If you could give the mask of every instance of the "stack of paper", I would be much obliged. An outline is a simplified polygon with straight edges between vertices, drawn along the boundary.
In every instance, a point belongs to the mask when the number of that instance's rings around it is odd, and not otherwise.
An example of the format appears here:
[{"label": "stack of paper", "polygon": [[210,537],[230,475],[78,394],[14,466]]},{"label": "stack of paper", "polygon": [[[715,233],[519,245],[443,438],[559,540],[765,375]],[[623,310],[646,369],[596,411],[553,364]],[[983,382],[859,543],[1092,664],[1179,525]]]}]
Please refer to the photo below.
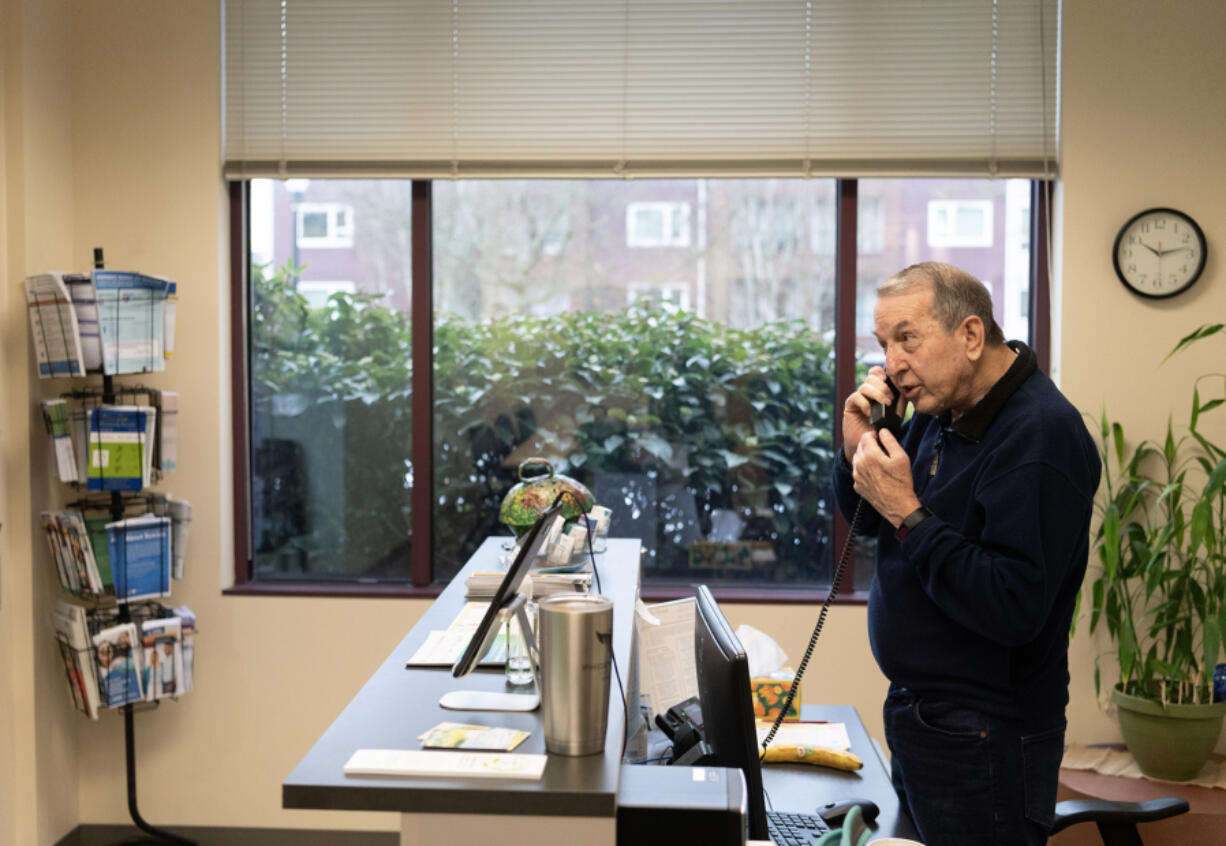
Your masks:
[{"label": "stack of paper", "polygon": [[182,691],[184,672],[182,646],[182,624],[178,617],[152,619],[142,623],[141,630],[147,682],[144,698],[148,701],[178,696]]},{"label": "stack of paper", "polygon": [[153,443],[156,431],[156,410],[148,406],[115,406],[105,405],[88,411],[88,465],[87,490],[136,492],[151,484]]},{"label": "stack of paper", "polygon": [[93,637],[96,652],[102,700],[111,708],[142,701],[144,697],[143,670],[143,655],[135,623],[127,622],[104,629]]},{"label": "stack of paper", "polygon": [[192,686],[194,659],[194,640],[196,632],[196,615],[185,605],[172,609],[181,622],[183,674],[181,688],[182,694],[192,691]]},{"label": "stack of paper", "polygon": [[101,700],[93,647],[89,636],[85,608],[57,599],[52,614],[52,620],[60,646],[68,678],[70,693],[76,707],[93,719],[97,719]]},{"label": "stack of paper", "polygon": [[[536,598],[562,593],[586,593],[590,591],[592,580],[592,573],[590,565],[585,565],[575,572],[557,572],[533,571],[525,577],[519,591],[525,595]],[[466,599],[473,600],[491,600],[506,574],[498,571],[476,571],[465,579]]]},{"label": "stack of paper", "polygon": [[52,453],[58,477],[63,482],[74,482],[79,481],[77,460],[71,435],[68,406],[65,400],[61,399],[42,400],[44,424],[51,439]]},{"label": "stack of paper", "polygon": [[108,548],[116,599],[121,602],[168,595],[170,591],[171,565],[171,543],[170,518],[147,514],[142,516],[106,524]]},{"label": "stack of paper", "polygon": [[160,390],[151,392],[151,399],[157,410],[157,425],[158,437],[155,443],[155,465],[163,472],[175,470],[177,462],[177,420],[179,404],[179,395],[177,391]]},{"label": "stack of paper", "polygon": [[93,279],[100,333],[103,371],[108,374],[160,371],[164,369],[165,303],[171,284],[169,280],[130,272],[94,270]]},{"label": "stack of paper", "polygon": [[102,356],[97,303],[91,276],[87,274],[64,274],[63,279],[69,292],[78,323],[80,341],[85,369],[89,371],[102,371]]},{"label": "stack of paper", "polygon": [[109,585],[109,571],[104,579],[103,572],[95,558],[85,522],[81,514],[75,511],[41,512],[41,521],[63,591],[78,594],[86,593],[101,594]]},{"label": "stack of paper", "polygon": [[85,373],[77,316],[61,273],[46,273],[26,278],[25,285],[29,317],[40,377],[79,376]]},{"label": "stack of paper", "polygon": [[511,751],[530,736],[530,732],[522,730],[456,723],[447,721],[440,723],[418,737],[425,748],[454,748],[493,751]]}]

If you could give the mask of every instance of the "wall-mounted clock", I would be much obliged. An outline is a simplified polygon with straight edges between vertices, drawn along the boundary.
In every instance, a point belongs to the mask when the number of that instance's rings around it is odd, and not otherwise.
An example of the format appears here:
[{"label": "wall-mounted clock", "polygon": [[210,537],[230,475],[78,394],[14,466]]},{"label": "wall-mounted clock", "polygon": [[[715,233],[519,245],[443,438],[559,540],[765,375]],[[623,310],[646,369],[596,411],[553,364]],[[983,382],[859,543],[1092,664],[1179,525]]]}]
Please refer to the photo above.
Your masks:
[{"label": "wall-mounted clock", "polygon": [[1171,208],[1159,207],[1140,212],[1128,220],[1119,231],[1113,247],[1113,260],[1116,273],[1125,286],[1141,296],[1151,298],[1167,298],[1183,292],[1195,283],[1204,269],[1207,251],[1205,236],[1197,223],[1185,213]]}]

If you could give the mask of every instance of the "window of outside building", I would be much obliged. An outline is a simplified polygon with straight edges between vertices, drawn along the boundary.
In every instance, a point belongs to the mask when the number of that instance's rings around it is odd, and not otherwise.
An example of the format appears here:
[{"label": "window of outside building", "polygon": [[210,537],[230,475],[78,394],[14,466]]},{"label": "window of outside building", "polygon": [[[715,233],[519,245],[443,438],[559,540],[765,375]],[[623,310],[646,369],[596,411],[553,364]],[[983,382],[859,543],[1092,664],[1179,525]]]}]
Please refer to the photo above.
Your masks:
[{"label": "window of outside building", "polygon": [[[857,335],[856,369],[878,361],[880,350],[870,334],[875,285],[909,263],[947,256],[924,245],[932,208],[952,195],[1006,218],[1006,232],[1019,233],[1029,213],[1029,181],[860,179],[854,325],[838,325],[836,307],[837,244],[802,234],[835,230],[837,184],[831,179],[545,180],[442,180],[429,185],[431,279],[413,280],[411,181],[313,179],[298,197],[271,179],[250,182],[251,288],[248,446],[250,510],[251,582],[406,583],[417,556],[426,556],[431,581],[447,583],[488,535],[508,533],[498,509],[528,458],[545,458],[555,472],[577,479],[614,512],[612,535],[640,538],[644,545],[644,587],[683,588],[696,582],[765,591],[829,585],[836,523],[829,479],[834,454],[836,339],[848,331]],[[1026,327],[1009,314],[1029,291],[1027,242],[1014,239],[959,263],[988,283],[1009,336],[1028,339]],[[295,255],[298,211],[326,209],[329,231],[362,215],[351,251]],[[432,442],[426,467],[413,461],[412,398],[430,390]],[[415,546],[412,491],[429,484],[431,547]],[[410,311],[426,282],[434,322],[426,333],[412,331]],[[689,248],[647,254],[631,238],[637,219],[641,234]],[[431,372],[413,373],[414,340],[429,342]],[[860,548],[855,569],[855,586],[867,587],[872,553]]]},{"label": "window of outside building", "polygon": [[300,203],[296,206],[297,234],[297,243],[300,248],[351,248],[354,244],[353,207],[334,203]]},{"label": "window of outside building", "polygon": [[927,244],[931,247],[991,247],[993,243],[993,203],[986,200],[931,200],[928,205],[928,231]]},{"label": "window of outside building", "polygon": [[300,280],[297,285],[297,290],[303,297],[309,307],[319,309],[327,307],[329,298],[336,293],[352,294],[356,293],[356,284],[352,281]]},{"label": "window of outside building", "polygon": [[626,245],[632,247],[687,247],[690,243],[690,204],[686,202],[631,202],[626,209]]},{"label": "window of outside building", "polygon": [[627,305],[647,302],[670,303],[683,310],[691,310],[689,286],[685,284],[675,283],[630,282],[627,287]]}]

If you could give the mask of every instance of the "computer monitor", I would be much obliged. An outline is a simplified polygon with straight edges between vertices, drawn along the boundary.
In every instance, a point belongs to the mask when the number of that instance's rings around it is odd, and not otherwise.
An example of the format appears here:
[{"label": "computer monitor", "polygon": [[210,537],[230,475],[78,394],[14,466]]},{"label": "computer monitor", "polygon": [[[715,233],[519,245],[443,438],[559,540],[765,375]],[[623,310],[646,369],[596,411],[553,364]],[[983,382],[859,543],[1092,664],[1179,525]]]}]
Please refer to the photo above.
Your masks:
[{"label": "computer monitor", "polygon": [[741,643],[706,586],[697,587],[695,625],[695,651],[697,682],[704,725],[704,739],[711,748],[711,765],[741,769],[745,778],[747,796],[749,838],[756,840],[769,840],[764,799],[761,765],[758,750],[747,655]]},{"label": "computer monitor", "polygon": [[[457,678],[469,675],[489,649],[505,619],[523,600],[518,591],[525,576],[545,543],[555,520],[561,520],[562,504],[560,497],[544,510],[520,542],[518,553],[512,562],[464,651],[452,667],[452,675]],[[499,710],[530,711],[539,706],[539,692],[527,694],[505,693],[490,691],[462,691],[449,691],[439,700],[442,707],[460,710]],[[524,637],[531,637],[531,633],[520,622]]]}]

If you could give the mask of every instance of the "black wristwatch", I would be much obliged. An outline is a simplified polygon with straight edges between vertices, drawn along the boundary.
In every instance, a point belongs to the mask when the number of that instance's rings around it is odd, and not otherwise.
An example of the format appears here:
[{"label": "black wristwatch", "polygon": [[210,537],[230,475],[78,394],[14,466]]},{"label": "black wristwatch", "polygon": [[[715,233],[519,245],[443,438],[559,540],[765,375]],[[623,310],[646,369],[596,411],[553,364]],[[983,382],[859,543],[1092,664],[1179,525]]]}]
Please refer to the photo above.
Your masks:
[{"label": "black wristwatch", "polygon": [[927,508],[922,505],[905,517],[895,533],[897,540],[902,541],[912,529],[932,514]]}]

